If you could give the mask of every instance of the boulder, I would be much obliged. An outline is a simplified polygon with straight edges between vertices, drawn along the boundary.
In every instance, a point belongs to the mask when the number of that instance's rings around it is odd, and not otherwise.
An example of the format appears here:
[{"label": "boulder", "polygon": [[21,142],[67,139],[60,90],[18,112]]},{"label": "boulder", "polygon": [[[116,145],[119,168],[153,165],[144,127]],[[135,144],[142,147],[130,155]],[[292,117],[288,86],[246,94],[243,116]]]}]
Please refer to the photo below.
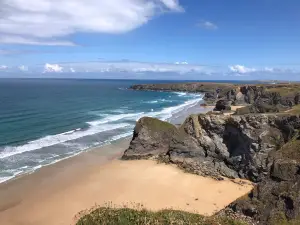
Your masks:
[{"label": "boulder", "polygon": [[231,101],[235,101],[236,96],[237,94],[235,89],[233,89],[229,90],[226,94],[227,100]]},{"label": "boulder", "polygon": [[157,119],[148,117],[144,117],[139,120],[136,125],[134,131],[133,138],[128,149],[125,152],[122,159],[143,159],[155,156],[163,155],[167,153],[169,149],[170,140],[177,131],[177,128],[173,125],[169,123],[161,121]]},{"label": "boulder", "polygon": [[234,104],[237,105],[242,105],[246,104],[245,97],[242,92],[238,92],[236,96],[235,95],[235,99]]},{"label": "boulder", "polygon": [[278,158],[273,164],[271,171],[271,177],[274,179],[282,181],[290,181],[295,179],[299,170],[299,163],[295,160],[286,160]]},{"label": "boulder", "polygon": [[217,102],[215,106],[214,111],[220,111],[227,110],[231,110],[231,101],[225,100],[221,100],[217,101]]}]

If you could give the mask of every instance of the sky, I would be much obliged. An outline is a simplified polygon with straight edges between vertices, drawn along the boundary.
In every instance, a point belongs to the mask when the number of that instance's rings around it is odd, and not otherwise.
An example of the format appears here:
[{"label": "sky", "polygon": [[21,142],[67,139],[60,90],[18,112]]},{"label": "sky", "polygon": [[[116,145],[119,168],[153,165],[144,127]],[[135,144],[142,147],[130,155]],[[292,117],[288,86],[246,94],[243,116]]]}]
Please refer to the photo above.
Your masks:
[{"label": "sky", "polygon": [[195,79],[200,80],[207,79],[234,80],[245,79],[267,79],[300,80],[300,0],[158,0],[23,0],[0,0],[0,77],[32,77],[93,78],[156,79]]}]

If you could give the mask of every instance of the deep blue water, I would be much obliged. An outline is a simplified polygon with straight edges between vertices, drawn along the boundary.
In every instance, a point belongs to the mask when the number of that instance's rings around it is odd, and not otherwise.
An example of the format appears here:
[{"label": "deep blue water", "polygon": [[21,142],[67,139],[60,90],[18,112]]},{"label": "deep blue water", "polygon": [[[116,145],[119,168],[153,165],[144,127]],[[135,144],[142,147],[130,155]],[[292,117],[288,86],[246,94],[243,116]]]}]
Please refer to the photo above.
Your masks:
[{"label": "deep blue water", "polygon": [[92,147],[106,144],[110,142],[130,135],[137,119],[144,116],[153,116],[168,121],[176,112],[195,105],[201,100],[201,96],[195,94],[133,91],[127,89],[130,85],[140,83],[152,83],[156,81],[110,80],[90,80],[34,79],[0,79],[0,182],[11,178],[18,174],[34,171],[36,169],[74,155]]}]

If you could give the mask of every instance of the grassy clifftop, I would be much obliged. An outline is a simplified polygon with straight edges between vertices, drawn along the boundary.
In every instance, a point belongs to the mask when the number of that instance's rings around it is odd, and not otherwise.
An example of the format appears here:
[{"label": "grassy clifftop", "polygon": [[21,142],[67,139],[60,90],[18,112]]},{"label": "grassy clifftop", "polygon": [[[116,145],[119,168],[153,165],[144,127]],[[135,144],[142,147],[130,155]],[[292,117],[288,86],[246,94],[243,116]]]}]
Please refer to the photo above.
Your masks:
[{"label": "grassy clifftop", "polygon": [[145,210],[137,210],[125,208],[119,209],[110,208],[106,207],[100,207],[89,214],[83,217],[78,221],[76,225],[172,225],[170,224],[179,225],[247,225],[247,223],[234,219],[226,217],[206,217],[196,214],[173,210],[164,210],[157,212],[153,212]]}]

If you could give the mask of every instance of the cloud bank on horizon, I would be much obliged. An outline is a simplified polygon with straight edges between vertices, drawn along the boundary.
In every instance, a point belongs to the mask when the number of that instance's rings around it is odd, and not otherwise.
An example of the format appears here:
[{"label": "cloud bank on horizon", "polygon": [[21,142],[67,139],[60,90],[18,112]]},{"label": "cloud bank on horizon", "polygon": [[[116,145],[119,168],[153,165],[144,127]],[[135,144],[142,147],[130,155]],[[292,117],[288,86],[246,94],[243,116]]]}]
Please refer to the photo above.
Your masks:
[{"label": "cloud bank on horizon", "polygon": [[[51,77],[73,78],[73,74],[88,74],[81,77],[89,77],[89,74],[93,74],[92,78],[115,78],[138,79],[149,79],[149,74],[151,73],[151,79],[176,79],[183,80],[220,79],[229,80],[233,79],[238,80],[243,80],[268,79],[271,75],[273,79],[290,80],[296,80],[295,78],[300,75],[300,72],[296,70],[278,68],[264,67],[256,68],[240,65],[218,66],[214,66],[191,64],[185,61],[170,63],[160,63],[140,62],[125,60],[121,61],[101,61],[85,62],[51,63],[29,67],[23,65],[15,67],[11,67],[4,65],[0,65],[0,77],[4,74],[13,74],[17,73],[21,78],[23,73],[28,77],[38,78]],[[119,76],[114,77],[117,73]],[[288,76],[294,78],[288,78]]]}]

